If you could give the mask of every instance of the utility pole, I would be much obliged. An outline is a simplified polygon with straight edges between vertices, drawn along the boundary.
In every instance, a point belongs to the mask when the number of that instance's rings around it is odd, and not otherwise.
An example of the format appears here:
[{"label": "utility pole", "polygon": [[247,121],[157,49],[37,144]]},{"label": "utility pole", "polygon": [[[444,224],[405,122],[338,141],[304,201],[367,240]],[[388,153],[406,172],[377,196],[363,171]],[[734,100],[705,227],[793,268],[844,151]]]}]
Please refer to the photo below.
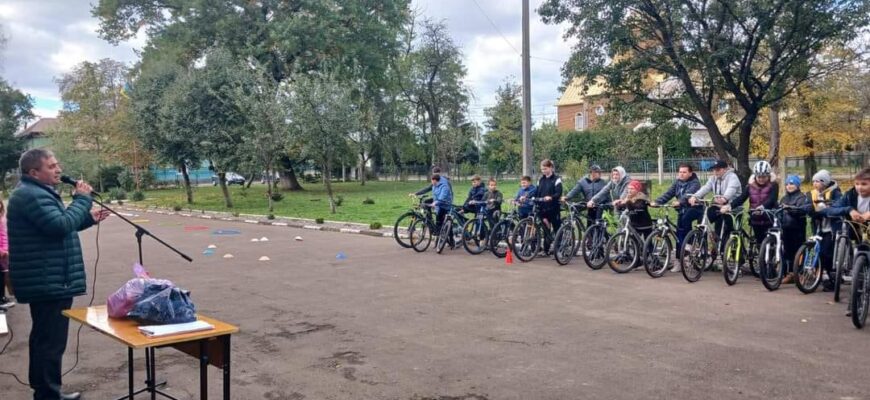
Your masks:
[{"label": "utility pole", "polygon": [[522,74],[523,84],[522,93],[523,121],[522,137],[523,153],[522,157],[523,161],[523,175],[533,176],[533,172],[534,166],[532,158],[531,113],[530,78],[530,56],[529,25],[529,0],[523,0],[522,5],[523,9],[522,14]]}]

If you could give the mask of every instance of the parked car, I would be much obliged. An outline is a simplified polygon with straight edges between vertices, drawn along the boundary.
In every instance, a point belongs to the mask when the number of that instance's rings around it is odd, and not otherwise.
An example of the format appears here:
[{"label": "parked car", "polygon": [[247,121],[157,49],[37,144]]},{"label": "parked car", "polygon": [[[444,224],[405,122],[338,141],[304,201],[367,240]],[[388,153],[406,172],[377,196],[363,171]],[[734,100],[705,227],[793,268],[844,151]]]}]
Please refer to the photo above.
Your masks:
[{"label": "parked car", "polygon": [[[227,172],[225,175],[227,185],[237,184],[239,185],[243,185],[247,182],[244,177],[234,172]],[[217,175],[212,175],[212,182],[213,186],[217,186],[219,182]]]}]

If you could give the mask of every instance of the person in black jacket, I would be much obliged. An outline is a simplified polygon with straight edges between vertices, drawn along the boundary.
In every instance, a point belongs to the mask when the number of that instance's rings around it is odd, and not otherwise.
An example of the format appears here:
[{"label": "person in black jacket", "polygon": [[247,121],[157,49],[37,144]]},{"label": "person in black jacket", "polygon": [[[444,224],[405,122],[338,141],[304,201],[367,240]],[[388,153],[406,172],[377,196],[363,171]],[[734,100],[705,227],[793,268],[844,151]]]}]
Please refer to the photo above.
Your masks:
[{"label": "person in black jacket", "polygon": [[[590,166],[588,176],[577,181],[575,185],[566,195],[560,199],[564,202],[570,200],[574,201],[576,198],[585,203],[589,201],[606,186],[607,181],[601,178],[602,169],[596,163]],[[592,225],[600,216],[600,208],[597,207],[593,208],[587,208],[587,226]],[[609,199],[603,203],[609,203]]]},{"label": "person in black jacket", "polygon": [[[554,165],[551,160],[545,159],[540,164],[542,175],[539,179],[536,191],[536,198],[544,200],[539,207],[540,216],[550,227],[553,234],[558,230],[561,224],[560,217],[560,208],[559,199],[561,199],[563,192],[562,182],[560,177],[554,173]],[[545,238],[545,250],[549,251],[550,247],[549,238]]]},{"label": "person in black jacket", "polygon": [[794,268],[793,264],[797,251],[806,240],[806,217],[812,211],[812,206],[808,197],[800,191],[801,179],[795,175],[789,175],[786,181],[786,193],[780,201],[780,205],[791,207],[783,212],[782,219],[783,263],[785,277],[782,283],[787,284],[792,283],[794,278]]},{"label": "person in black jacket", "polygon": [[703,207],[689,205],[689,197],[700,189],[701,185],[700,181],[690,164],[683,163],[678,166],[678,178],[665,193],[655,200],[651,205],[655,206],[667,204],[670,199],[674,199],[672,206],[679,207],[677,210],[678,214],[677,231],[676,230],[677,244],[676,249],[681,249],[684,238],[692,228],[693,222],[698,221],[703,217]]},{"label": "person in black jacket", "polygon": [[627,186],[627,194],[625,198],[616,200],[612,203],[618,210],[627,209],[632,211],[629,217],[631,225],[644,239],[649,236],[653,229],[653,222],[650,214],[648,210],[649,202],[648,198],[644,192],[644,186],[642,182],[637,180],[631,180]]},{"label": "person in black jacket", "polygon": [[482,178],[478,175],[474,175],[471,180],[472,185],[469,190],[468,195],[466,199],[463,204],[463,211],[467,213],[475,213],[482,208],[480,205],[469,205],[469,202],[474,201],[483,201],[485,195],[487,190],[482,186]]}]

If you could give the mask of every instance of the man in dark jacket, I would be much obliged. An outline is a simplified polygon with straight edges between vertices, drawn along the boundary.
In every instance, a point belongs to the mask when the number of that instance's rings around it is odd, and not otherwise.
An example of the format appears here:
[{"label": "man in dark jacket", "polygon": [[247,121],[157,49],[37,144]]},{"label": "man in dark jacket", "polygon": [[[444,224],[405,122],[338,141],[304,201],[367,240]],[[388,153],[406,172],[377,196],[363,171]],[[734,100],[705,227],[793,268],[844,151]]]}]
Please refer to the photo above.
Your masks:
[{"label": "man in dark jacket", "polygon": [[[652,203],[653,206],[664,205],[670,200],[674,199],[672,206],[678,207],[678,219],[676,235],[677,237],[677,249],[681,249],[684,238],[692,228],[693,222],[700,220],[703,214],[703,207],[689,205],[689,196],[700,190],[701,184],[691,165],[685,163],[678,166],[678,178],[665,193]],[[682,253],[678,250],[677,254]]]},{"label": "man in dark jacket", "polygon": [[[576,201],[588,202],[599,192],[606,186],[607,182],[601,178],[602,169],[597,164],[593,164],[590,168],[589,175],[577,181],[575,185],[566,195],[562,197],[561,201],[574,200],[582,196],[581,200]],[[587,208],[587,219],[588,225],[592,225],[600,216],[600,208]],[[609,200],[604,202],[609,203]]]},{"label": "man in dark jacket", "polygon": [[[541,218],[551,225],[551,232],[554,236],[561,224],[560,215],[560,206],[559,202],[563,193],[563,185],[560,177],[554,173],[554,165],[551,160],[545,159],[540,164],[542,175],[539,179],[536,191],[536,197],[542,201],[539,209]],[[544,250],[549,252],[550,246],[549,237],[545,237]]]},{"label": "man in dark jacket", "polygon": [[60,312],[71,307],[73,297],[86,294],[86,279],[78,231],[84,230],[107,217],[107,211],[92,211],[91,186],[81,180],[77,185],[71,203],[65,208],[60,195],[52,187],[60,183],[61,167],[52,152],[42,149],[34,149],[24,153],[20,159],[21,181],[10,197],[8,208],[8,224],[11,282],[19,303],[30,303],[32,326],[29,341],[29,383],[34,392],[34,400],[80,399],[79,393],[61,394],[61,370],[68,334],[68,320]]}]

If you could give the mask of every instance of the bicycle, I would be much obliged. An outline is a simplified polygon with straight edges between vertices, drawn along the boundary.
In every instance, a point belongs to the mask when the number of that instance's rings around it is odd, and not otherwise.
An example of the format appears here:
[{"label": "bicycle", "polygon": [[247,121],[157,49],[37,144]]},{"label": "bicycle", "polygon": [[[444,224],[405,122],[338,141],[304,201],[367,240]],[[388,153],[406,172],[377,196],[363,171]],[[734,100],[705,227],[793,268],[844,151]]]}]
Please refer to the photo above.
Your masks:
[{"label": "bicycle", "polygon": [[449,242],[453,250],[456,246],[456,237],[462,234],[462,226],[466,223],[466,218],[456,210],[462,210],[462,206],[455,205],[451,205],[449,212],[445,217],[440,227],[439,234],[436,239],[435,249],[438,254],[441,254],[446,246]]},{"label": "bicycle", "polygon": [[796,285],[801,292],[805,294],[813,293],[818,287],[821,281],[822,275],[821,261],[820,260],[822,238],[821,233],[822,224],[820,223],[814,228],[814,233],[797,251],[794,262],[795,281]]},{"label": "bicycle", "polygon": [[584,261],[588,267],[594,270],[601,269],[607,261],[605,247],[612,234],[610,227],[616,225],[617,221],[611,213],[606,211],[611,210],[612,206],[608,204],[605,204],[596,206],[602,211],[602,217],[597,219],[593,224],[588,227],[584,233],[581,243],[581,251]]},{"label": "bicycle", "polygon": [[[856,246],[855,262],[852,266],[852,286],[850,303],[851,317],[853,324],[856,328],[861,329],[865,326],[868,313],[868,308],[870,308],[870,243],[870,238],[866,237]],[[865,225],[865,233],[867,228]]]},{"label": "bicycle", "polygon": [[552,232],[549,224],[544,223],[539,214],[539,204],[546,201],[542,199],[533,197],[527,200],[533,202],[533,208],[531,214],[527,217],[519,221],[511,235],[510,245],[511,249],[518,259],[524,262],[532,261],[537,256],[539,252],[544,252],[549,255],[549,249],[545,249],[545,244],[548,240],[552,244]]},{"label": "bicycle", "polygon": [[636,214],[644,211],[641,210],[632,210],[626,209],[620,212],[619,221],[620,229],[608,241],[606,245],[607,263],[614,272],[621,273],[627,273],[639,266],[641,262],[642,253],[641,243],[646,243],[645,239],[630,222],[630,215]]},{"label": "bicycle", "polygon": [[705,271],[713,266],[719,247],[719,238],[724,233],[725,223],[723,222],[718,238],[712,229],[708,214],[709,208],[722,206],[714,204],[709,200],[697,199],[704,207],[702,220],[694,229],[690,231],[684,239],[679,258],[681,271],[685,279],[691,283],[697,282]]},{"label": "bicycle", "polygon": [[730,286],[735,285],[742,272],[747,266],[752,275],[759,276],[755,263],[758,253],[758,245],[754,237],[747,232],[744,226],[743,221],[742,207],[737,207],[724,215],[731,218],[734,229],[730,233],[722,255],[723,275],[726,283]]},{"label": "bicycle", "polygon": [[659,209],[659,215],[657,219],[653,230],[644,243],[644,251],[643,256],[645,271],[653,278],[657,278],[663,276],[666,272],[671,264],[671,254],[677,242],[676,232],[677,226],[671,222],[668,209],[676,209],[680,207],[666,205],[650,206],[650,207]]},{"label": "bicycle", "polygon": [[489,222],[487,218],[486,201],[479,201],[473,200],[468,202],[468,206],[477,206],[477,210],[474,218],[466,221],[462,228],[462,243],[465,250],[470,254],[475,255],[483,253],[487,249],[487,245],[489,233]]},{"label": "bicycle", "polygon": [[773,226],[769,228],[766,236],[759,246],[759,272],[762,283],[769,291],[774,291],[778,289],[782,282],[784,273],[783,262],[783,248],[782,239],[781,216],[785,210],[793,208],[788,206],[781,206],[772,210],[760,210],[773,219]]},{"label": "bicycle", "polygon": [[566,202],[565,205],[568,210],[568,216],[564,222],[556,233],[553,245],[553,253],[558,264],[566,266],[577,253],[585,228],[581,218],[581,210],[585,210],[585,203],[575,202]]},{"label": "bicycle", "polygon": [[[417,196],[417,204],[414,204],[410,210],[403,214],[396,220],[393,230],[393,237],[400,246],[404,248],[414,248],[411,238],[412,229],[417,221],[422,220],[431,221],[431,223],[427,224],[427,228],[434,227],[434,218],[431,207],[427,207],[426,201],[431,200],[425,196]],[[417,251],[425,251],[425,249]]]},{"label": "bicycle", "polygon": [[488,248],[493,255],[499,258],[504,258],[510,250],[510,246],[509,243],[511,234],[520,220],[516,207],[513,207],[509,213],[492,227],[488,239]]},{"label": "bicycle", "polygon": [[[842,221],[841,229],[835,234],[834,257],[832,269],[834,273],[834,302],[840,302],[840,287],[847,279],[851,280],[852,276],[852,263],[854,256],[854,245],[852,239],[852,233],[856,237],[860,238],[863,232],[870,230],[867,225],[863,225],[841,217],[836,217]],[[870,236],[870,231],[866,233]]]}]

